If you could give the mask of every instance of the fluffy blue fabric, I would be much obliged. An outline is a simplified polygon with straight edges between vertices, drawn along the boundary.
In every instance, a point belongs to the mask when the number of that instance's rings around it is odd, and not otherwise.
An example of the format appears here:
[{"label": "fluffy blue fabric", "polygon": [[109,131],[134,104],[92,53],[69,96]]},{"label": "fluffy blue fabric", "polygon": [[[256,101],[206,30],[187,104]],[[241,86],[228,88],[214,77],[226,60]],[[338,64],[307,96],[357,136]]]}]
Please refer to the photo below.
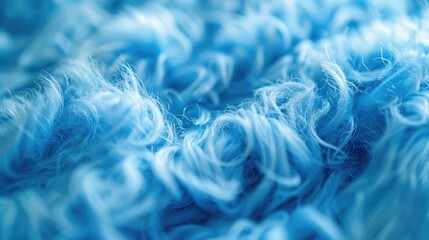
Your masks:
[{"label": "fluffy blue fabric", "polygon": [[178,0],[174,1],[112,0],[0,0],[0,239],[427,239],[429,232],[429,10],[425,1],[343,0],[332,1],[274,0]]}]

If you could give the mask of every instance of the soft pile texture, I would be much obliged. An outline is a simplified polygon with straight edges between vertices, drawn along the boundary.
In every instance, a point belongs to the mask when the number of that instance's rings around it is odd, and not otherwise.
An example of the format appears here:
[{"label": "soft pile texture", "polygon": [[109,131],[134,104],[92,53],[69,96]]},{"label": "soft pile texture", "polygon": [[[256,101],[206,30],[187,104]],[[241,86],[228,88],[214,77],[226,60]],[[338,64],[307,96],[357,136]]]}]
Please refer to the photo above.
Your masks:
[{"label": "soft pile texture", "polygon": [[307,0],[182,0],[170,1],[116,0],[0,0],[0,239],[328,239],[426,239],[429,234],[429,13],[426,1],[348,0],[327,1]]}]

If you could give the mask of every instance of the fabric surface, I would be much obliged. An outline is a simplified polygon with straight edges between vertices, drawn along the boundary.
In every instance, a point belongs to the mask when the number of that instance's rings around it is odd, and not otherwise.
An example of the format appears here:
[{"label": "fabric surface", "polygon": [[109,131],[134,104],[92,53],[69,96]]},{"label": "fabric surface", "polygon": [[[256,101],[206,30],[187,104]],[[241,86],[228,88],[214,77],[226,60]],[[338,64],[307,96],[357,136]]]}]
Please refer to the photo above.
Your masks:
[{"label": "fabric surface", "polygon": [[334,239],[426,239],[429,234],[429,11],[425,0],[338,0],[334,1],[292,0],[0,0],[0,239]]}]

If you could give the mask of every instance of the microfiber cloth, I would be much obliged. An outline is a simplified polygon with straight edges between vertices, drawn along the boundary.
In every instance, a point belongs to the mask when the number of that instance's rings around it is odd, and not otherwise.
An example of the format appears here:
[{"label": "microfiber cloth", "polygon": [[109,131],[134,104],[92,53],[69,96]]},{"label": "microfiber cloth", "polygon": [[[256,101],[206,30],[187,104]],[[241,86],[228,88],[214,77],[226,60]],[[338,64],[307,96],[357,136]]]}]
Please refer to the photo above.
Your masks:
[{"label": "microfiber cloth", "polygon": [[194,239],[293,240],[316,239],[429,239],[429,3],[424,0],[335,0],[331,1],[301,0],[0,0],[0,239],[106,239],[111,240],[130,239],[181,240]]}]

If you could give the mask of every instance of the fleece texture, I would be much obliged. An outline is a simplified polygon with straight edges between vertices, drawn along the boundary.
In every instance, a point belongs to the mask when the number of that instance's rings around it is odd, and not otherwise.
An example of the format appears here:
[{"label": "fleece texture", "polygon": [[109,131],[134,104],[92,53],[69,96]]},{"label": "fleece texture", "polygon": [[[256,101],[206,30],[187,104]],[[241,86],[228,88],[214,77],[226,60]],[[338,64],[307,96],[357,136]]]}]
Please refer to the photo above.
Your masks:
[{"label": "fleece texture", "polygon": [[429,11],[425,0],[339,0],[333,1],[293,0],[0,0],[0,239],[268,239],[429,239]]}]

